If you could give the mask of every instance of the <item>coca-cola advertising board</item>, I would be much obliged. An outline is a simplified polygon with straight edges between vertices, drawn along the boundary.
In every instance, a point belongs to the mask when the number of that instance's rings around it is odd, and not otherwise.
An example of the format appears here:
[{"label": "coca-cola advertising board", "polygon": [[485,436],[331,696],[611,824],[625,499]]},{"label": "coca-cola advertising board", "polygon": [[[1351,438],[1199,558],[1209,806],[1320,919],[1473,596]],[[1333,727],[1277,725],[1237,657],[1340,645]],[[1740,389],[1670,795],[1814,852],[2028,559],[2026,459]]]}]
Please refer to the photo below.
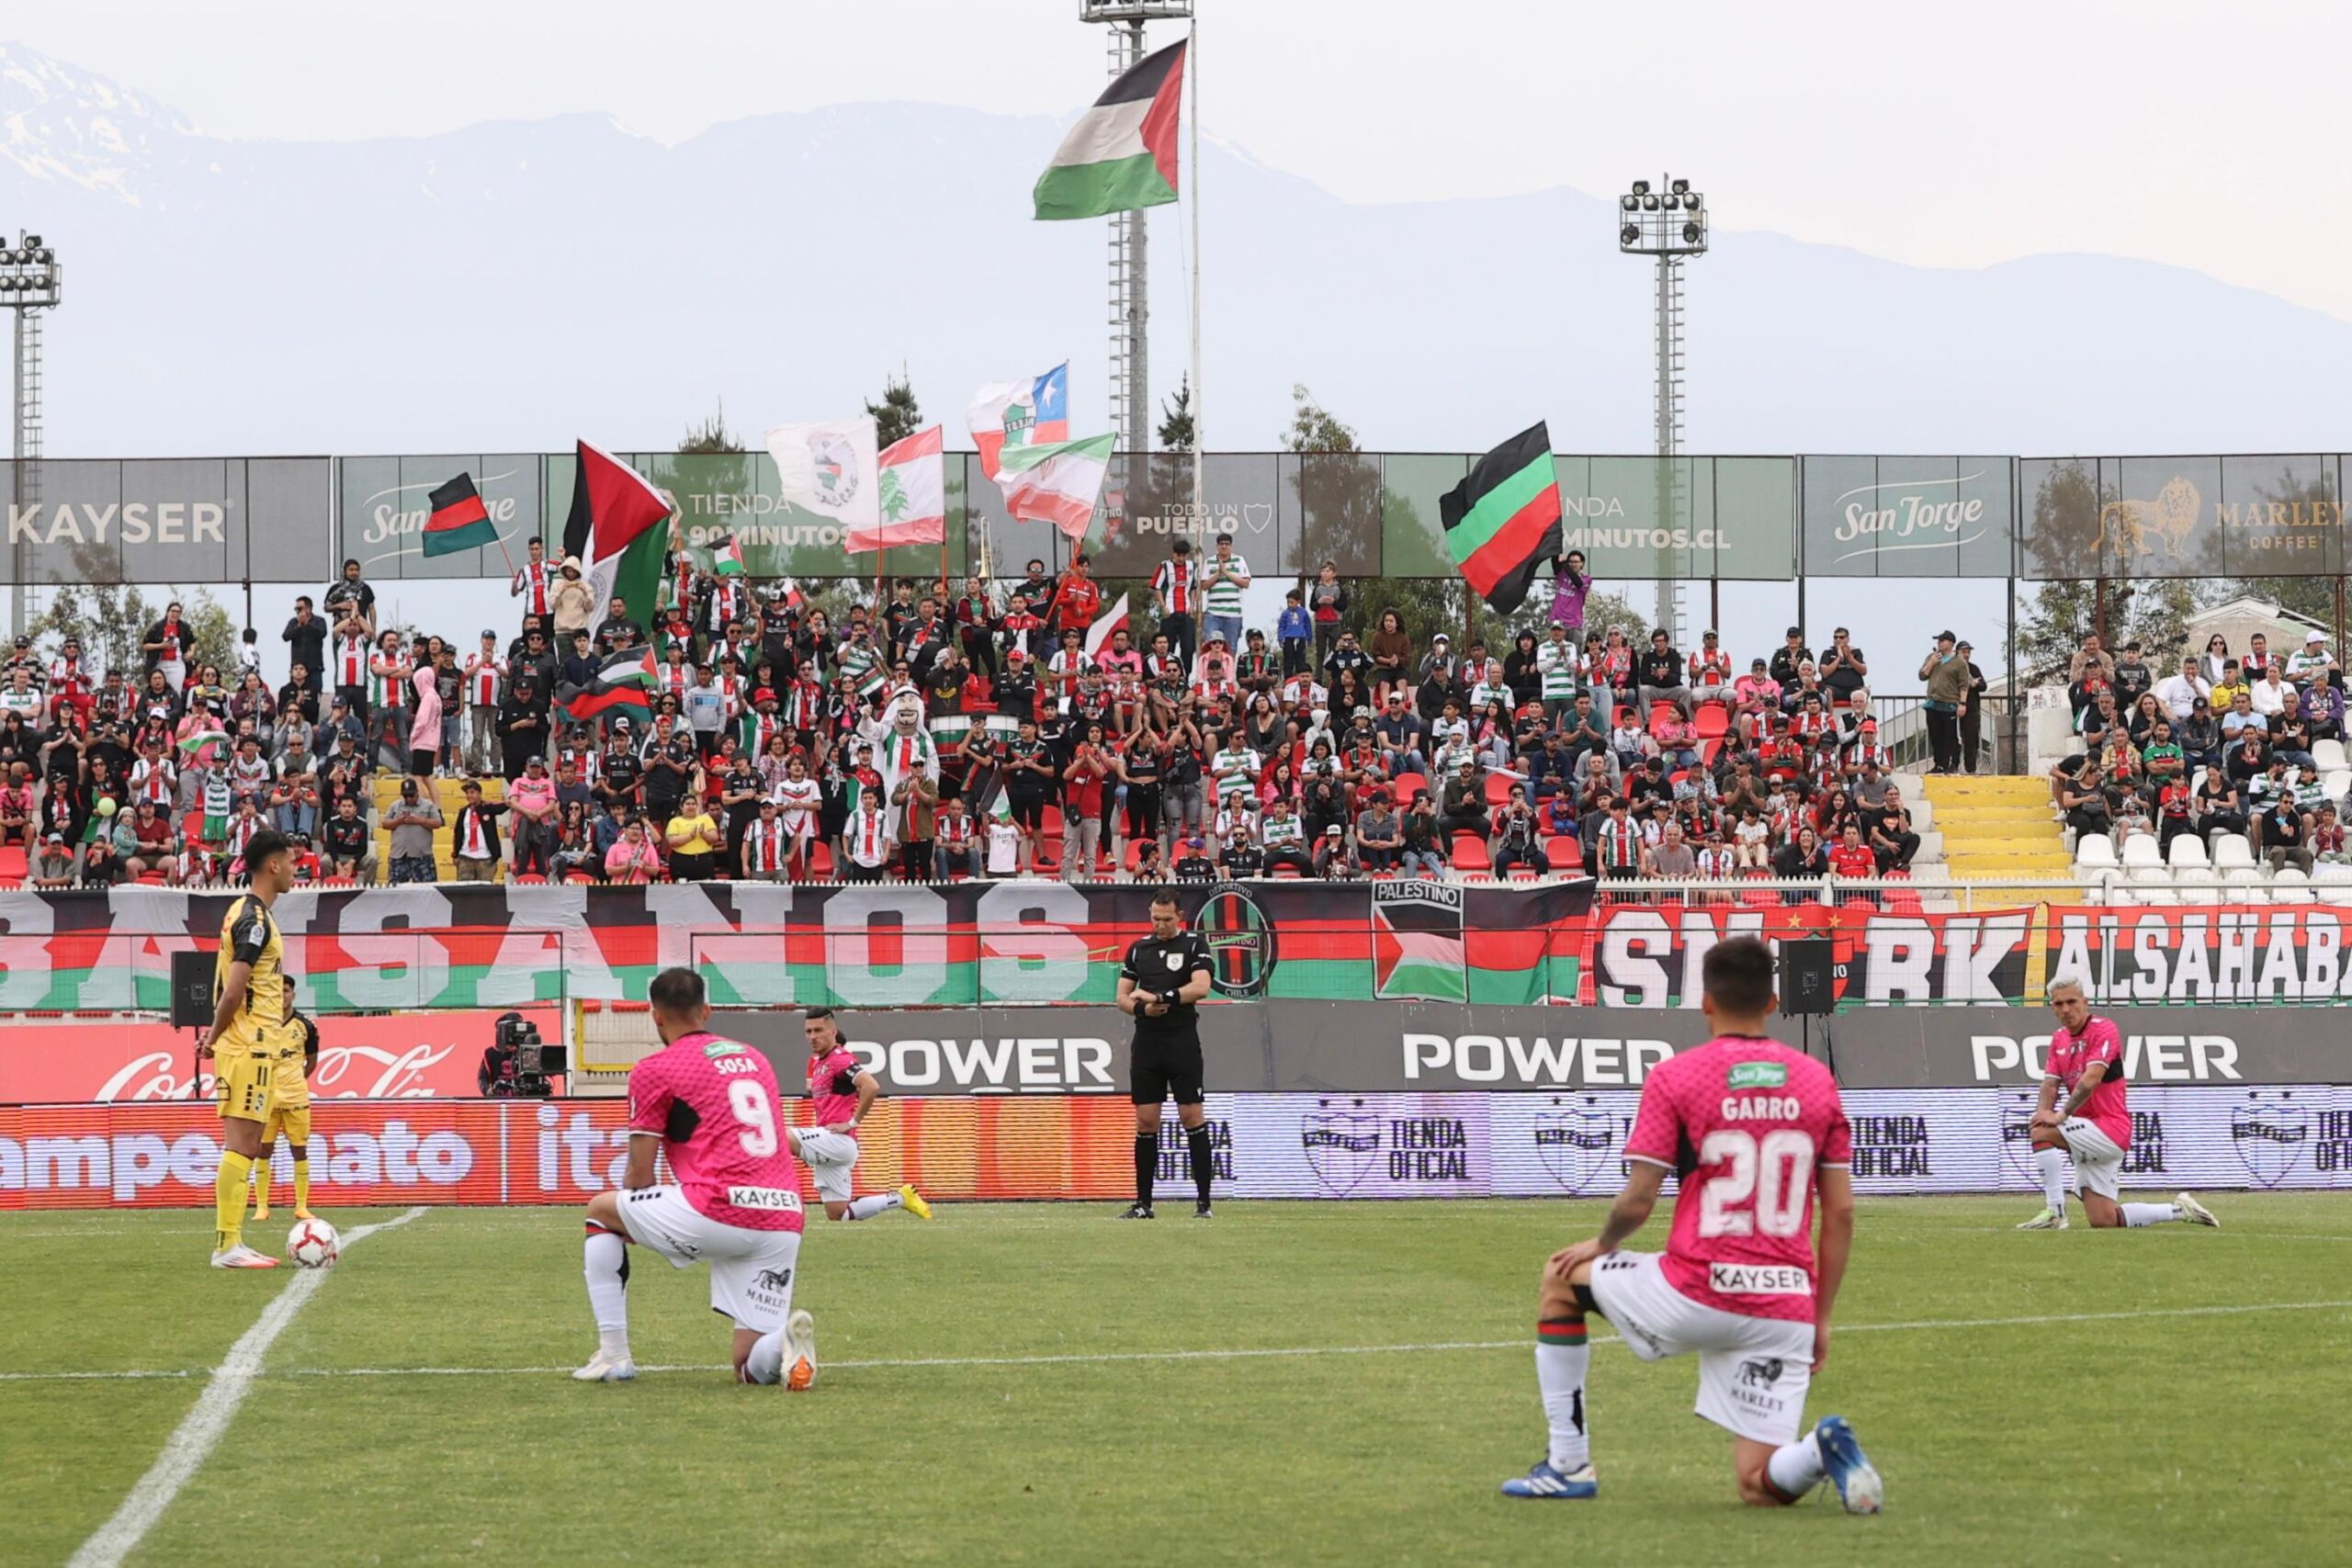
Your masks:
[{"label": "coca-cola advertising board", "polygon": [[[192,1033],[156,1022],[52,1021],[14,1023],[0,1044],[0,1104],[209,1100],[212,1091],[210,1063],[195,1058]],[[477,1070],[499,1014],[485,1010],[440,1013],[328,1018],[322,1021],[322,1048],[311,1091],[317,1098],[402,1099],[476,1098]],[[545,1040],[560,1039],[560,1021],[554,1008],[515,1009],[537,1025]]]}]

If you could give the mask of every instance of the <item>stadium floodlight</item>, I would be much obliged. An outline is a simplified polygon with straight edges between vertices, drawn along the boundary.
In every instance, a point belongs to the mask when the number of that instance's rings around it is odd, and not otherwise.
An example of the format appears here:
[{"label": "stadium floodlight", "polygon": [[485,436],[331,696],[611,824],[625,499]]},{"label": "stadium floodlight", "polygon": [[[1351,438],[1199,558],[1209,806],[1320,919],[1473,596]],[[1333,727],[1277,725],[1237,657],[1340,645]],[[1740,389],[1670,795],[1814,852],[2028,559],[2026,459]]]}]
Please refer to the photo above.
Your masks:
[{"label": "stadium floodlight", "polygon": [[1689,183],[1687,179],[1677,178],[1670,181],[1669,189],[1676,197],[1687,194],[1689,187]]},{"label": "stadium floodlight", "polygon": [[1621,207],[1627,211],[1637,210],[1640,205],[1638,196],[1629,194],[1621,198]]},{"label": "stadium floodlight", "polygon": [[1628,224],[1620,230],[1621,246],[1630,246],[1637,243],[1640,237],[1640,230],[1634,225]]},{"label": "stadium floodlight", "polygon": [[[1706,219],[1700,198],[1688,179],[1667,176],[1657,182],[1666,193],[1661,198],[1648,180],[1634,180],[1621,201],[1620,253],[1649,256],[1657,259],[1656,374],[1657,455],[1670,460],[1679,446],[1682,421],[1683,307],[1679,267],[1685,259],[1706,253]],[[1676,579],[1679,564],[1662,551],[1657,565],[1657,604],[1654,624],[1679,641],[1679,590]],[[1683,516],[1690,498],[1684,492],[1683,466],[1662,460],[1658,467],[1657,515],[1662,518]],[[1719,604],[1710,604],[1710,622],[1721,620]]]},{"label": "stadium floodlight", "polygon": [[[44,383],[40,312],[60,303],[62,270],[40,234],[20,233],[13,245],[0,241],[0,307],[14,310],[14,431],[11,505],[21,508],[39,504],[41,486],[41,422]],[[28,623],[30,607],[27,547],[17,543],[10,553],[12,626],[20,633]]]},{"label": "stadium floodlight", "polygon": [[1649,182],[1643,180],[1637,180],[1633,183],[1631,189],[1634,196],[1645,196],[1649,194],[1651,190]]}]

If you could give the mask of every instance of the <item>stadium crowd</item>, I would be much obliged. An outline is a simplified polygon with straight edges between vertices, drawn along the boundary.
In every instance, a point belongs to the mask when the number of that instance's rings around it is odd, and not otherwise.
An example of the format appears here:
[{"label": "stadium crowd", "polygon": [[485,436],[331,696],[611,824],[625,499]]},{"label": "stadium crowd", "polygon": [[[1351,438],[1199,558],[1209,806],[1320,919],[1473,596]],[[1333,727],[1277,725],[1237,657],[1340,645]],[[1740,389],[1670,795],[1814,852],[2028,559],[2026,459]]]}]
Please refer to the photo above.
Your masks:
[{"label": "stadium crowd", "polygon": [[[1100,626],[1104,596],[1082,555],[1060,575],[1034,559],[1018,581],[899,584],[835,621],[785,581],[757,584],[707,555],[676,552],[650,626],[593,597],[577,560],[550,560],[535,541],[511,585],[521,625],[469,638],[382,629],[357,561],[285,624],[290,678],[265,682],[250,629],[233,671],[192,661],[176,604],[144,637],[141,668],[95,670],[74,641],[37,651],[22,637],[0,675],[0,848],[21,842],[33,886],[235,880],[242,844],[265,823],[292,837],[304,878],[434,881],[441,829],[456,880],[1061,876],[1072,880],[1590,872],[1605,879],[1900,874],[1920,844],[1871,711],[1870,662],[1840,627],[1816,658],[1800,628],[1743,667],[1709,630],[1692,650],[1583,622],[1590,583],[1578,551],[1561,558],[1545,618],[1498,646],[1409,637],[1392,608],[1351,629],[1351,585],[1329,565],[1291,590],[1273,626],[1244,624],[1250,567],[1224,536],[1200,549],[1174,541],[1129,625]],[[1983,674],[1949,631],[1919,668],[1938,770],[1973,765]]]},{"label": "stadium crowd", "polygon": [[2324,634],[2312,629],[2292,654],[2273,650],[2263,633],[2253,634],[2244,655],[2233,655],[2219,635],[2172,661],[2149,662],[2137,640],[2110,654],[2096,635],[2086,638],[2070,661],[2069,694],[2078,746],[2049,773],[2052,799],[2079,842],[2105,837],[2111,851],[2122,851],[2135,836],[2153,836],[2160,859],[2177,860],[2174,842],[2187,835],[2214,844],[2219,835],[2243,835],[2274,872],[2293,867],[2308,874],[2315,863],[2352,863],[2339,801],[2346,792],[2346,698],[2343,671]]}]

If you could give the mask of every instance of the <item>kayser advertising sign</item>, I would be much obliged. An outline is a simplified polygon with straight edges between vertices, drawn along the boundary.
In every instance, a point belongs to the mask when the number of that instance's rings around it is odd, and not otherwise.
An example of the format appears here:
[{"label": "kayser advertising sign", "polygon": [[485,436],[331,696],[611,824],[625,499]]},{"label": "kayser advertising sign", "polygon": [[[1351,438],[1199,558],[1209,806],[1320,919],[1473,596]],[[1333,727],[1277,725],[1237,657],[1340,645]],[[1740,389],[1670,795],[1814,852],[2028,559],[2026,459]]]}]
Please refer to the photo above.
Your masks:
[{"label": "kayser advertising sign", "polygon": [[[1619,1188],[1637,1090],[1613,1089],[1533,1094],[1209,1093],[1205,1106],[1220,1195],[1239,1198],[1600,1197]],[[315,1117],[311,1153],[315,1202],[322,1207],[367,1204],[578,1204],[620,1182],[628,1141],[621,1100],[329,1102]],[[972,1097],[884,1100],[861,1134],[860,1190],[884,1190],[911,1180],[935,1200],[1122,1199],[1131,1191],[1133,1118],[1115,1098]],[[2305,1189],[2352,1186],[2352,1089],[2312,1086],[2249,1089],[2177,1085],[2134,1089],[2125,1189],[2163,1194],[2182,1189]],[[0,1208],[209,1207],[219,1151],[217,1119],[209,1107],[183,1101],[0,1110]],[[2037,1190],[2027,1129],[2034,1091],[2018,1088],[1848,1090],[1857,1189],[1871,1195]],[[1161,1177],[1177,1181],[1186,1169],[1184,1134],[1171,1117],[1161,1129]]]}]

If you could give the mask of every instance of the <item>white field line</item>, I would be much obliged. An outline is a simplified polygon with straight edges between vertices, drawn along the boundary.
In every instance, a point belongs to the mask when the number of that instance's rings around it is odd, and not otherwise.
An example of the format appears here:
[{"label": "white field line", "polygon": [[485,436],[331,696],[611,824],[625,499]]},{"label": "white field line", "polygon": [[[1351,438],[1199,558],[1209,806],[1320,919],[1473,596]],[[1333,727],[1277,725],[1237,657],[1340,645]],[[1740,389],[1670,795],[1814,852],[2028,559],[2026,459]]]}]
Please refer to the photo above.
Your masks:
[{"label": "white field line", "polygon": [[[1527,1349],[1528,1339],[1333,1347],[1324,1346],[1027,1355],[993,1357],[840,1359],[822,1363],[829,1370],[931,1369],[1169,1362]],[[2352,1299],[1970,1319],[1935,1319],[1837,1325],[1837,1335],[1989,1328],[2278,1313],[2352,1310]],[[571,1366],[309,1368],[268,1373],[272,1377],[335,1378],[543,1376],[571,1371]],[[0,1382],[94,1381],[185,1378],[195,1374],[182,1370],[104,1371],[0,1371]],[[726,1371],[724,1364],[639,1365],[640,1373]],[[1621,1344],[1619,1336],[1594,1337],[1594,1345]]]},{"label": "white field line", "polygon": [[[68,1562],[68,1568],[115,1568],[135,1549],[219,1443],[259,1373],[269,1348],[328,1277],[329,1269],[302,1270],[268,1303],[254,1325],[235,1342],[187,1415],[166,1440],[155,1462],[132,1489],[112,1517],[93,1533]],[[341,1247],[347,1248],[377,1233],[409,1223],[428,1212],[417,1206],[386,1222],[355,1228],[341,1237]]]}]

